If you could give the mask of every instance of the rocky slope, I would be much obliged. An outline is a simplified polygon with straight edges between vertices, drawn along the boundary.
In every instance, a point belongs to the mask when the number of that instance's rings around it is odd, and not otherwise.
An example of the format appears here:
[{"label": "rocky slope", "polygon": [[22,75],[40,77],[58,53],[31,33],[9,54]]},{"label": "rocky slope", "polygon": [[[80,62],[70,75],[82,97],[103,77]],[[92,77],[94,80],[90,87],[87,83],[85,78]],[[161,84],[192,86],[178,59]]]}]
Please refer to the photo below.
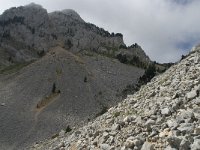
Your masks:
[{"label": "rocky slope", "polygon": [[67,128],[68,124],[71,127],[83,124],[89,120],[94,118],[108,108],[114,105],[122,99],[120,94],[127,85],[131,84],[135,85],[138,81],[138,77],[144,73],[144,70],[139,68],[123,64],[116,60],[97,55],[90,56],[84,55],[76,55],[60,47],[57,47],[52,49],[42,58],[30,64],[19,71],[12,73],[12,70],[6,70],[0,76],[0,93],[1,97],[0,102],[0,120],[1,124],[0,129],[0,149],[22,148],[23,146],[50,136],[58,132],[63,128]]},{"label": "rocky slope", "polygon": [[0,109],[0,149],[22,149],[35,141],[39,141],[52,135],[67,127],[78,127],[93,119],[106,111],[110,107],[115,105],[120,102],[129,89],[133,89],[138,82],[139,78],[144,75],[144,68],[149,66],[152,62],[139,45],[135,43],[131,46],[127,47],[124,43],[122,34],[118,34],[110,33],[92,24],[86,22],[73,10],[66,10],[49,13],[43,8],[35,3],[30,5],[13,8],[6,10],[0,17]]},{"label": "rocky slope", "polygon": [[107,113],[99,117],[94,121],[83,127],[72,131],[69,133],[65,133],[65,131],[61,131],[57,137],[40,144],[35,144],[31,149],[43,150],[47,149],[74,150],[78,149],[81,150],[85,149],[96,150],[132,150],[130,149],[139,150],[152,150],[156,149],[175,150],[190,150],[188,149],[196,150],[200,150],[200,94],[199,96],[200,88],[200,46],[196,46],[188,56],[179,63],[173,66],[163,74],[153,78],[151,82],[144,86],[134,95],[130,95],[122,102],[116,106],[109,109]]}]

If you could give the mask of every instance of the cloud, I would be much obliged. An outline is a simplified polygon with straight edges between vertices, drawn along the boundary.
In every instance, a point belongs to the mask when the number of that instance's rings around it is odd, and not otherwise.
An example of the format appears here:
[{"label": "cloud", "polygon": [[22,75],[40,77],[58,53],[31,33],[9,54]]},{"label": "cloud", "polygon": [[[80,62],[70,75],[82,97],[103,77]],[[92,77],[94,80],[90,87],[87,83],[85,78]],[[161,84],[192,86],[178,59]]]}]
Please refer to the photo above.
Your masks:
[{"label": "cloud", "polygon": [[[200,30],[199,26],[200,20],[200,10],[199,8],[200,4],[200,0],[83,0],[36,0],[31,0],[34,2],[40,4],[49,11],[60,10],[68,8],[71,8],[77,11],[85,21],[90,22],[102,27],[110,32],[119,32],[123,33],[125,42],[127,45],[131,45],[133,43],[137,43],[142,46],[142,47],[152,60],[155,60],[159,62],[172,62],[176,61],[180,58],[182,54],[186,54],[190,48],[192,46],[198,43],[200,38]],[[19,0],[12,3],[10,2],[14,0],[8,0],[3,3],[7,7],[9,2],[9,4],[17,5],[27,3],[30,1],[26,0]],[[1,4],[0,11],[2,6]]]}]

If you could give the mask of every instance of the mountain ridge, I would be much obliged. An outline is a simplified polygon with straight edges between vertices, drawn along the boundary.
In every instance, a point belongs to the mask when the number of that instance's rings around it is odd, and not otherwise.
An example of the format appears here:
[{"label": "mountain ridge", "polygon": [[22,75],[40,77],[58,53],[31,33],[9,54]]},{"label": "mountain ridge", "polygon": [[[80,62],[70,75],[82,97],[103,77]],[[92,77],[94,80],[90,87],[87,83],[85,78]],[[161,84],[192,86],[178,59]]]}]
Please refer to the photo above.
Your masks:
[{"label": "mountain ridge", "polygon": [[112,34],[107,31],[92,24],[86,23],[75,11],[70,9],[61,11],[56,11],[51,13],[47,13],[47,10],[32,3],[31,5],[8,9],[0,17],[0,22],[1,48],[6,50],[5,58],[11,58],[8,60],[4,60],[4,64],[10,64],[9,60],[12,58],[12,62],[26,61],[28,59],[37,59],[41,54],[45,53],[52,47],[59,46],[64,47],[69,50],[76,53],[83,50],[92,51],[101,54],[105,54],[116,58],[117,53],[122,53],[128,56],[126,57],[131,57],[135,56],[139,57],[142,62],[147,65],[151,62],[148,56],[144,52],[141,47],[134,47],[132,46],[128,47],[128,51],[123,41],[123,35],[119,33],[116,34],[112,33]]}]

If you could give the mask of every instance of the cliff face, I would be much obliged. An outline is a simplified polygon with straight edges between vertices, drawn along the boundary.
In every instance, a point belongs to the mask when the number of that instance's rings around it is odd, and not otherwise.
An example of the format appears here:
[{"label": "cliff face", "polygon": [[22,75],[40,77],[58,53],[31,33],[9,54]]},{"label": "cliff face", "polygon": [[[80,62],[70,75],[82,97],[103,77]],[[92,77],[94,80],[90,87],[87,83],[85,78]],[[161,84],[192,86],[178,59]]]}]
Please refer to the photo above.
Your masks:
[{"label": "cliff face", "polygon": [[169,69],[163,74],[153,78],[151,82],[141,88],[138,92],[133,95],[129,95],[125,100],[116,106],[109,109],[107,113],[97,118],[96,120],[81,128],[74,130],[66,134],[63,130],[59,133],[58,137],[34,146],[30,149],[39,149],[43,150],[48,149],[97,149],[110,150],[133,149],[144,150],[165,149],[198,150],[200,146],[199,133],[200,135],[200,107],[199,109],[200,100],[200,46],[195,46],[187,57],[180,62]]},{"label": "cliff face", "polygon": [[0,47],[2,58],[0,62],[0,66],[3,67],[11,65],[13,63],[24,62],[36,59],[40,57],[46,53],[51,48],[56,46],[60,46],[75,53],[83,51],[89,51],[113,57],[115,58],[117,54],[121,53],[125,53],[131,57],[135,56],[139,57],[141,61],[147,64],[151,61],[150,60],[143,51],[140,46],[136,48],[132,47],[128,47],[128,52],[123,40],[123,36],[119,33],[115,34],[113,33],[111,34],[103,29],[95,26],[95,25],[86,22],[73,10],[68,10],[58,11],[48,14],[46,10],[40,6],[35,4],[30,4],[30,5],[13,8],[9,9],[3,13],[0,17]]}]

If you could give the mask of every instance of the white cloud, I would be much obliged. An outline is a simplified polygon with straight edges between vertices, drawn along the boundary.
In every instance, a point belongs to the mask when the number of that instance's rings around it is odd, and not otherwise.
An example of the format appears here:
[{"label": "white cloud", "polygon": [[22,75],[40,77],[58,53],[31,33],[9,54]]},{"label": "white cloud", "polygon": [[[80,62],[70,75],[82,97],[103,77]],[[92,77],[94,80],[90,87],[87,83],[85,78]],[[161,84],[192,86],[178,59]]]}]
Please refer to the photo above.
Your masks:
[{"label": "white cloud", "polygon": [[[200,30],[199,26],[200,20],[200,10],[199,8],[200,4],[200,0],[159,0],[55,0],[31,0],[34,2],[40,4],[49,11],[58,10],[69,8],[76,10],[85,20],[95,24],[108,30],[111,32],[120,32],[124,34],[125,43],[129,45],[136,42],[142,46],[145,51],[150,57],[152,59],[161,62],[177,61],[181,56],[181,55],[187,53],[188,47],[193,45],[199,42],[200,36]],[[0,11],[13,6],[26,4],[31,2],[28,0],[20,0],[16,1],[12,0],[6,0],[2,2],[1,1]]]}]

